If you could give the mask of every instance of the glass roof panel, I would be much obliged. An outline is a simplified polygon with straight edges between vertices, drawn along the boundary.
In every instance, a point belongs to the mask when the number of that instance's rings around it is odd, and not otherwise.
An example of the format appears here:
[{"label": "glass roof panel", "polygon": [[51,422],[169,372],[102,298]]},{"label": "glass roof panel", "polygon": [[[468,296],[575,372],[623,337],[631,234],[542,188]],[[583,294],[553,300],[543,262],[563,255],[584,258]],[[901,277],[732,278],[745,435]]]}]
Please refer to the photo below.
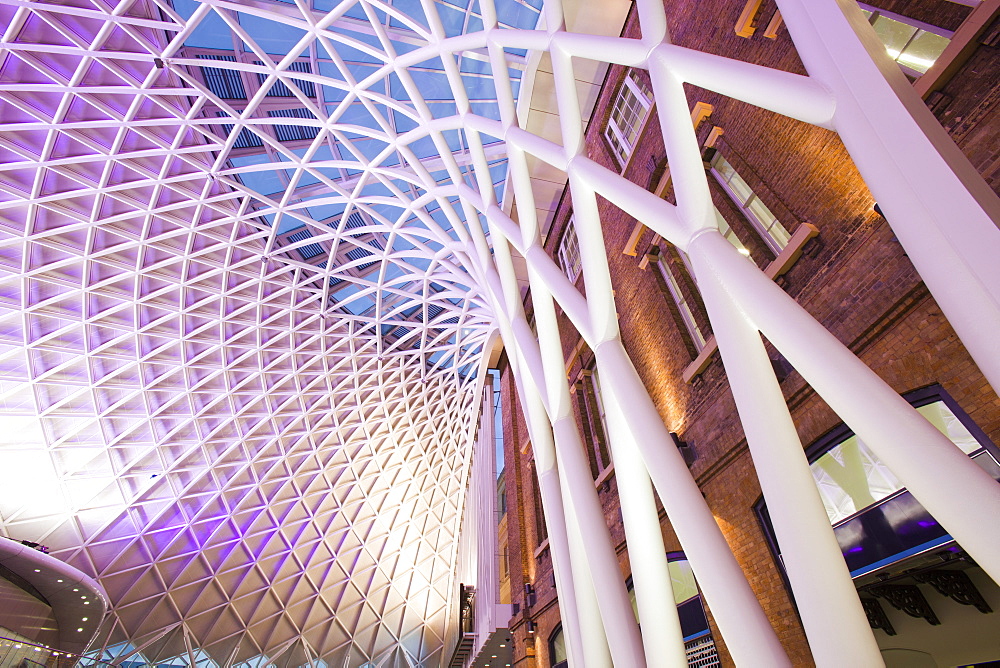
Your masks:
[{"label": "glass roof panel", "polygon": [[[114,14],[115,0],[88,5],[86,22],[64,3],[29,3],[17,11],[84,40],[30,60],[0,59],[5,79],[52,85],[68,92],[39,94],[30,108],[0,95],[0,118],[18,146],[74,147],[77,165],[52,152],[24,167],[46,191],[7,189],[21,203],[5,208],[4,229],[20,224],[33,232],[15,237],[10,251],[32,263],[32,290],[10,295],[8,324],[24,338],[0,357],[4,378],[24,385],[23,396],[9,394],[0,420],[48,490],[1,508],[6,528],[29,527],[47,537],[59,557],[93,574],[109,592],[113,606],[94,662],[134,652],[122,665],[314,666],[381,665],[410,656],[414,665],[436,665],[443,655],[458,514],[465,483],[462,466],[479,404],[476,373],[494,319],[472,275],[478,270],[471,235],[488,244],[484,224],[459,205],[456,185],[478,185],[476,166],[486,164],[499,201],[508,169],[504,147],[485,135],[481,155],[457,114],[466,107],[484,118],[499,119],[494,72],[484,49],[443,56],[436,41],[483,29],[477,1],[130,0],[127,13]],[[498,1],[496,10],[506,26],[535,27],[541,2]],[[89,91],[92,61],[100,61],[123,92],[102,97]],[[505,72],[517,90],[525,65],[523,57],[509,56]],[[369,592],[375,575],[407,587]],[[421,517],[423,540],[410,540],[406,522]],[[388,496],[387,470],[394,470],[401,500]],[[43,131],[12,128],[17,120],[47,126]],[[391,630],[380,614],[396,610]]]}]

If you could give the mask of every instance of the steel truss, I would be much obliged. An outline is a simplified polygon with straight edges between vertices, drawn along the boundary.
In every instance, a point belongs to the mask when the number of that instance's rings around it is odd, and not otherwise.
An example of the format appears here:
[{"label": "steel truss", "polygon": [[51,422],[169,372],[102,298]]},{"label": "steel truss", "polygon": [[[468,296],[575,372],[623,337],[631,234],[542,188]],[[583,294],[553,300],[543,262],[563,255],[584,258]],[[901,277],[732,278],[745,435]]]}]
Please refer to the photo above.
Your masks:
[{"label": "steel truss", "polygon": [[[448,33],[437,3],[344,2],[322,12],[303,2],[202,0],[186,18],[163,0],[124,0],[113,7],[82,1],[62,4],[3,2],[0,214],[10,335],[3,358],[13,451],[45,472],[57,499],[29,494],[2,501],[6,532],[32,531],[102,583],[114,604],[104,642],[126,654],[233,665],[260,657],[285,665],[346,665],[367,661],[428,666],[441,660],[447,629],[456,539],[486,341],[498,329],[511,359],[531,435],[572,665],[686,665],[653,497],[655,487],[735,660],[742,666],[785,666],[789,661],[682,459],[621,344],[596,197],[606,197],[689,255],[705,299],[813,654],[820,666],[880,665],[880,659],[759,336],[764,335],[994,579],[1000,579],[1000,534],[980,531],[1000,514],[999,487],[719,235],[682,85],[691,83],[839,133],[916,267],[993,387],[1000,387],[1000,299],[1000,206],[878,46],[855,34],[862,17],[850,3],[778,0],[809,76],[792,75],[671,45],[661,2],[639,0],[642,40],[569,33],[558,1],[544,3],[544,29],[505,27],[496,1],[482,0],[457,34]],[[675,207],[590,161],[585,154],[573,62],[598,54],[650,73],[678,201]],[[623,513],[642,626],[662,632],[639,636],[573,418],[555,311],[559,305],[597,357]],[[585,299],[543,250],[527,163],[530,155],[568,173],[583,261]],[[553,63],[563,142],[549,142],[520,127],[513,80],[527,59],[507,51],[548,52]],[[210,18],[231,30],[239,62],[210,61],[255,83],[239,108],[214,94],[193,71],[208,61],[185,57],[185,42]],[[346,265],[321,267],[298,260],[275,242],[282,218],[300,222],[316,242],[368,253]],[[243,15],[298,29],[286,56],[271,57],[244,25]],[[479,113],[461,59],[488,64],[496,115]],[[519,223],[503,212],[491,172],[504,141]],[[446,98],[427,100],[412,74],[439,58]],[[281,81],[306,116],[270,116],[266,88]],[[538,338],[524,317],[514,252],[526,258]],[[230,158],[244,129],[257,135],[265,161],[238,165]],[[276,123],[317,130],[295,151],[275,136]],[[283,191],[254,189],[250,173],[281,172]],[[362,77],[341,53],[346,46],[379,62]],[[307,207],[339,206],[334,222],[313,218]],[[315,66],[310,73],[289,69],[304,53]],[[310,80],[321,92],[307,97],[294,81]],[[343,119],[363,108],[371,127]],[[365,213],[362,231],[347,226],[354,211]]]}]

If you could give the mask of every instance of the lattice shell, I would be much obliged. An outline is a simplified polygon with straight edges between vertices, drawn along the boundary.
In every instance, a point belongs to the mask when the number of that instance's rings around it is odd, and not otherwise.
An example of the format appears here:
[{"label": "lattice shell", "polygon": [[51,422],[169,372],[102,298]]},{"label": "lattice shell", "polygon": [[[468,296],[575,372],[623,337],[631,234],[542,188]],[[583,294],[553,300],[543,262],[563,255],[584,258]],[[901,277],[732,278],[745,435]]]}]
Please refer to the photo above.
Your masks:
[{"label": "lattice shell", "polygon": [[[190,664],[434,665],[442,659],[469,442],[476,418],[476,370],[493,319],[468,274],[473,271],[447,197],[427,193],[457,176],[419,127],[441,113],[390,65],[361,82],[357,76],[392,61],[395,50],[434,43],[476,17],[471,8],[427,4],[452,18],[426,17],[419,3],[346,3],[339,11],[273,2],[191,4],[125,0],[113,6],[82,1],[0,5],[0,25],[7,26],[0,55],[0,359],[2,371],[0,518],[5,535],[48,543],[56,556],[99,578],[114,606],[102,637],[106,657],[142,647],[132,659]],[[243,60],[210,64],[243,72],[247,101],[223,100],[206,87],[193,36],[221,28]],[[304,257],[289,230],[309,230],[308,243],[322,245],[324,263]],[[466,146],[454,146],[459,179],[474,178]],[[488,149],[492,181],[501,182],[505,164],[498,145]],[[250,152],[236,145],[245,127],[263,144]],[[288,51],[254,41],[267,37],[270,24]],[[305,76],[294,55],[304,53],[319,65]],[[298,138],[297,144],[278,135],[276,117]],[[275,85],[284,85],[292,100],[266,95]],[[309,114],[268,113],[293,105]],[[441,67],[427,75],[446,87]],[[469,89],[483,91],[481,71]]]}]

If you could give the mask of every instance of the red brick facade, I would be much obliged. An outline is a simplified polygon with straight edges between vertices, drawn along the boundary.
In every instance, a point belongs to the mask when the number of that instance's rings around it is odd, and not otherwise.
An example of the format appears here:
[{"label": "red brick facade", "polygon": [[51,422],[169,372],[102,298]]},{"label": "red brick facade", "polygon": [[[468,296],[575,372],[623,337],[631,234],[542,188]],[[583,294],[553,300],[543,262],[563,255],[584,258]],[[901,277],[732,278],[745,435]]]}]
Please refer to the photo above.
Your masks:
[{"label": "red brick facade", "polygon": [[[874,201],[836,134],[688,86],[688,105],[706,101],[714,110],[697,132],[701,142],[715,126],[725,131],[715,145],[791,233],[806,222],[820,229],[796,263],[778,280],[784,289],[900,393],[939,383],[995,442],[1000,441],[1000,402],[961,345],[883,218],[873,210]],[[604,200],[599,203],[624,344],[667,425],[695,450],[692,472],[795,666],[812,665],[805,637],[753,509],[761,494],[719,354],[689,383],[681,379],[695,352],[679,324],[677,308],[647,254],[656,253],[673,265],[699,325],[708,333],[708,322],[692,281],[683,281],[683,265],[675,252],[645,229],[632,256],[624,253],[636,221]],[[547,641],[559,619],[550,555],[536,537],[530,449],[509,372],[504,378],[506,455],[512,600],[519,606],[511,624],[517,666],[549,666]],[[980,43],[966,65],[941,86],[935,113],[993,188],[1000,191],[1000,122],[997,118],[1000,72],[996,46]],[[786,29],[779,29],[777,39],[736,37],[733,27],[744,6],[739,0],[667,0],[671,39],[680,45],[804,74]],[[789,369],[780,383],[804,444],[811,443],[841,421],[797,374]],[[631,181],[652,189],[663,173],[665,154],[658,124],[653,113],[624,172]],[[612,66],[587,132],[588,156],[611,170],[620,171],[603,135],[612,102],[627,70]],[[958,29],[971,8],[945,1],[881,0],[869,4],[952,30]],[[775,257],[720,188],[713,183],[714,200],[762,269]],[[621,557],[622,577],[630,575],[613,471],[597,484],[608,524]],[[569,379],[580,392],[582,373],[594,360],[565,318],[560,319]],[[566,192],[546,242],[554,257],[573,207]],[[776,8],[771,0],[762,3],[757,23],[768,24]],[[666,549],[681,549],[661,511]],[[634,10],[622,34],[636,37],[639,27]],[[713,632],[725,665],[732,665],[713,621]],[[535,605],[526,606],[524,584],[534,587]],[[529,619],[537,626],[533,634],[526,629]],[[778,369],[784,361],[772,350]]]}]

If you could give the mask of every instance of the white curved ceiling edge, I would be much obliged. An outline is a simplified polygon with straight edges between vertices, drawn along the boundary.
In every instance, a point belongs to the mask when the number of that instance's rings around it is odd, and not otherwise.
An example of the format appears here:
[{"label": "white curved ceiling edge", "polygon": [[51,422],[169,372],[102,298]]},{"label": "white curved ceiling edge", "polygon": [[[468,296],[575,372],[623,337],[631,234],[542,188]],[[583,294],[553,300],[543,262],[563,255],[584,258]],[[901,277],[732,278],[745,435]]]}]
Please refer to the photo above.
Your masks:
[{"label": "white curved ceiling edge", "polygon": [[82,653],[97,633],[108,607],[106,595],[100,585],[91,577],[74,567],[54,557],[7,538],[0,538],[0,564],[28,582],[40,593],[51,608],[58,628],[58,650],[74,653]]}]

